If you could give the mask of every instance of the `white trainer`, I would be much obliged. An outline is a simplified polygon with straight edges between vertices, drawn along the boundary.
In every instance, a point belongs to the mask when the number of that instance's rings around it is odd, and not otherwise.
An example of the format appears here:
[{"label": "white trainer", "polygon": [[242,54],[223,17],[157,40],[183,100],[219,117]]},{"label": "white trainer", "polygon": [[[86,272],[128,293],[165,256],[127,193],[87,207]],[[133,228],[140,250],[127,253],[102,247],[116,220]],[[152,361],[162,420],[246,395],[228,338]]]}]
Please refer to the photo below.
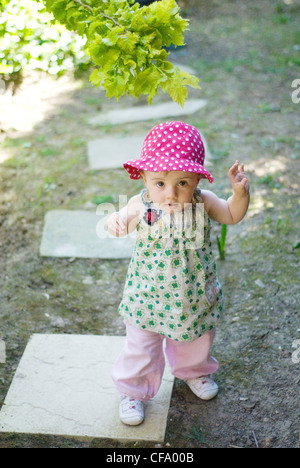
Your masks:
[{"label": "white trainer", "polygon": [[121,395],[120,400],[119,415],[121,420],[124,424],[131,425],[137,425],[141,424],[144,420],[144,406],[142,402],[136,399],[127,397],[128,396]]},{"label": "white trainer", "polygon": [[202,376],[204,377],[200,377],[191,379],[187,379],[186,382],[189,387],[196,396],[203,400],[209,400],[213,398],[217,395],[218,391],[218,386],[214,381],[213,379],[208,376]]}]

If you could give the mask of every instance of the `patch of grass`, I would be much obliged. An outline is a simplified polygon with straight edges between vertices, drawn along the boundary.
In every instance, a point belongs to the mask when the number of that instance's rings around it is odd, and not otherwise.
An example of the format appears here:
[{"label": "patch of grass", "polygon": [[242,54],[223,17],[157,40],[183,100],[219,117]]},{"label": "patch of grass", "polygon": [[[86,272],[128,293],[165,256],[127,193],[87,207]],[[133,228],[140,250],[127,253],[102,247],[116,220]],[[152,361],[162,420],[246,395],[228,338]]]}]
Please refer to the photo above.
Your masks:
[{"label": "patch of grass", "polygon": [[276,176],[269,173],[265,174],[265,175],[258,178],[257,183],[260,185],[265,185],[272,189],[279,189],[282,187],[280,182],[279,181],[276,177]]},{"label": "patch of grass", "polygon": [[72,140],[72,144],[76,147],[85,145],[86,144],[86,140],[83,138],[76,138]]},{"label": "patch of grass", "polygon": [[117,201],[113,196],[109,195],[95,195],[91,200],[92,203],[96,205],[99,205],[103,203],[117,203]]},{"label": "patch of grass", "polygon": [[8,148],[13,147],[17,147],[21,146],[24,148],[28,148],[32,146],[32,143],[28,140],[26,140],[22,138],[12,138],[6,137],[3,143],[3,147],[7,147]]},{"label": "patch of grass", "polygon": [[58,148],[49,146],[44,148],[43,148],[39,150],[39,155],[42,157],[55,156],[59,155],[60,151]]},{"label": "patch of grass", "polygon": [[198,426],[193,426],[192,425],[191,430],[187,435],[187,438],[192,440],[198,443],[199,444],[206,444],[207,442],[207,440],[204,434],[203,433],[203,429]]},{"label": "patch of grass", "polygon": [[217,242],[220,259],[223,260],[225,259],[226,251],[226,243],[227,229],[227,225],[223,224],[221,228],[221,237],[217,236]]}]

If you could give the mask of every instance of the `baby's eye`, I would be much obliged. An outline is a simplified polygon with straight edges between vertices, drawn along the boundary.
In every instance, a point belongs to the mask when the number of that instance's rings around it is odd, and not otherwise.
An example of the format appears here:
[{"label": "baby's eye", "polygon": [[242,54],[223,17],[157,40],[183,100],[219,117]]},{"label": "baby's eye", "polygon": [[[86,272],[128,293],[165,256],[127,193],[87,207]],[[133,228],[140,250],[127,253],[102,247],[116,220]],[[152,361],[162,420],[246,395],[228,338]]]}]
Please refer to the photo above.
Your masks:
[{"label": "baby's eye", "polygon": [[158,182],[157,183],[157,187],[163,187],[164,186],[164,182],[160,181]]},{"label": "baby's eye", "polygon": [[188,183],[185,181],[180,181],[179,184],[180,186],[184,186]]}]

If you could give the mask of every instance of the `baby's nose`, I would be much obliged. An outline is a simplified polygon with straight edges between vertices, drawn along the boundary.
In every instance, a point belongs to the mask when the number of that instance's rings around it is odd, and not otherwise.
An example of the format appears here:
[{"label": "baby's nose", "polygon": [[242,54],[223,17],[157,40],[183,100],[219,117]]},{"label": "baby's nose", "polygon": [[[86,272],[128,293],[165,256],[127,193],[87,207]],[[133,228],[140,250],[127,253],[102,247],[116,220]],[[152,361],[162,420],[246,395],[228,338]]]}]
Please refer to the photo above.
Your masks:
[{"label": "baby's nose", "polygon": [[176,199],[176,187],[170,186],[167,189],[167,193],[166,195],[168,199],[172,200]]}]

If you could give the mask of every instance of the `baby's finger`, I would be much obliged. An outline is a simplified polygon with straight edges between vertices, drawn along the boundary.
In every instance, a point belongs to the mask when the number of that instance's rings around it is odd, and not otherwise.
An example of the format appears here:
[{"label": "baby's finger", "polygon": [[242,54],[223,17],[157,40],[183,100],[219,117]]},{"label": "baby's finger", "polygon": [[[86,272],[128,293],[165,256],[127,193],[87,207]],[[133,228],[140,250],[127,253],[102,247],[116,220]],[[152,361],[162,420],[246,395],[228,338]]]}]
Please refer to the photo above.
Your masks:
[{"label": "baby's finger", "polygon": [[244,177],[241,182],[242,182],[243,185],[246,192],[249,192],[249,182],[247,178],[248,177]]},{"label": "baby's finger", "polygon": [[228,172],[230,176],[234,175],[234,174],[236,171],[237,166],[238,162],[236,162],[229,170]]},{"label": "baby's finger", "polygon": [[117,221],[118,226],[121,230],[125,230],[126,225],[124,221],[120,218],[118,218]]}]

